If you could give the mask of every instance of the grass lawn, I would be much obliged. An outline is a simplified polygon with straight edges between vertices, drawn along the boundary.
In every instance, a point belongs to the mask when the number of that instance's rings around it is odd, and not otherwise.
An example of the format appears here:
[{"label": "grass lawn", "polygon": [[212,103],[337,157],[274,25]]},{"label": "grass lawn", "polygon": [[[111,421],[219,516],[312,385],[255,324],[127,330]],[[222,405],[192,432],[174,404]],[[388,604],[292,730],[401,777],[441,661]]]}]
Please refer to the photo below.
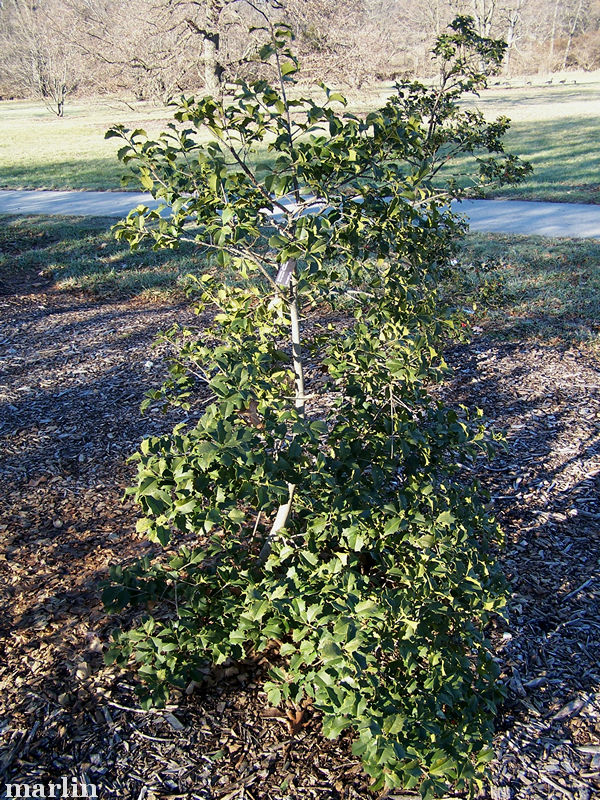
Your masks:
[{"label": "grass lawn", "polygon": [[34,273],[41,278],[52,279],[59,290],[79,289],[101,296],[161,296],[184,293],[187,273],[200,274],[204,265],[185,243],[179,250],[153,251],[146,247],[132,253],[127,243],[115,241],[110,229],[116,220],[73,217],[22,217],[0,216],[0,291],[2,283],[16,276]]},{"label": "grass lawn", "polygon": [[534,166],[534,171],[526,181],[517,186],[502,188],[489,196],[528,200],[543,200],[559,202],[600,203],[600,147],[592,145],[600,141],[600,115],[597,117],[570,118],[559,120],[550,120],[533,124],[529,122],[515,122],[507,138],[507,149],[517,151]]},{"label": "grass lawn", "polygon": [[504,115],[511,119],[511,128],[506,139],[507,150],[515,152],[533,164],[534,172],[526,181],[516,187],[506,187],[488,195],[515,199],[594,203],[600,203],[600,73],[593,73],[586,83],[572,83],[572,77],[565,84],[493,89],[487,91],[470,104],[480,108],[489,119]]},{"label": "grass lawn", "polygon": [[65,118],[59,119],[43,106],[27,101],[7,101],[0,103],[0,188],[73,189],[120,189],[124,168],[115,155],[122,143],[119,139],[104,140],[105,131],[112,125],[119,123],[158,134],[169,119],[168,109],[148,103],[135,103],[134,110],[115,100],[103,102],[91,102],[66,105]]},{"label": "grass lawn", "polygon": [[[600,141],[600,116],[593,118],[588,117],[541,121],[534,124],[530,121],[514,122],[506,137],[506,151],[517,153],[533,165],[533,172],[520,184],[486,191],[484,196],[489,198],[517,199],[522,200],[600,204],[600,147],[593,151],[590,142]],[[465,157],[458,162],[458,170],[452,168],[449,172],[455,173],[472,174],[474,164],[472,159]]]},{"label": "grass lawn", "polygon": [[462,244],[460,260],[464,269],[452,286],[453,293],[477,304],[476,317],[491,332],[496,325],[502,336],[518,338],[536,337],[551,340],[555,338],[600,343],[600,241],[576,239],[553,239],[542,237],[493,234],[470,234]]},{"label": "grass lawn", "polygon": [[[506,235],[470,234],[463,243],[460,258],[464,269],[457,272],[449,290],[461,305],[477,304],[476,320],[492,330],[497,323],[504,336],[536,336],[548,339],[558,336],[583,341],[598,341],[600,333],[600,242],[593,241]],[[190,246],[182,246],[179,251],[154,251],[144,248],[132,253],[126,244],[115,241],[110,232],[114,220],[49,217],[8,217],[0,217],[0,286],[13,276],[38,275],[53,280],[59,290],[79,289],[100,296],[140,296],[162,298],[184,294],[188,274],[200,274],[206,263],[195,254]]]},{"label": "grass lawn", "polygon": [[[594,73],[581,82],[539,86],[495,87],[466,103],[471,106],[478,105],[490,119],[504,113],[514,121],[507,139],[508,148],[532,162],[536,171],[523,185],[497,191],[493,196],[572,202],[600,202],[600,84],[600,73]],[[115,100],[67,105],[65,118],[58,119],[43,107],[31,102],[13,101],[0,103],[0,188],[120,189],[123,166],[115,159],[120,140],[103,140],[104,133],[113,123],[122,123],[130,127],[141,127],[156,135],[169,119],[168,109],[147,103],[139,103],[130,108]],[[355,112],[374,109],[393,89],[390,85],[371,88],[350,96],[350,109]]]}]

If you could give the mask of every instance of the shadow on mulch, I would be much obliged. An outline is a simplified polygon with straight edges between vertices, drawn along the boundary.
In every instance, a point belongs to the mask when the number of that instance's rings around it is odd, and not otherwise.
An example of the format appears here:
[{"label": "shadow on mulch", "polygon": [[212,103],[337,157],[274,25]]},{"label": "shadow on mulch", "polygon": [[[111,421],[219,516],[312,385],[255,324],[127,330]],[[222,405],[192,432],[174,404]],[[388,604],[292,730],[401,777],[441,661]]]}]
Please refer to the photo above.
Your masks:
[{"label": "shadow on mulch", "polygon": [[[185,308],[102,302],[42,290],[20,293],[1,298],[0,350],[7,389],[0,392],[0,422],[4,422],[0,487],[5,503],[0,570],[5,593],[1,610],[6,644],[0,670],[1,781],[37,783],[75,775],[96,784],[99,796],[148,800],[152,797],[353,800],[372,797],[346,736],[334,743],[321,738],[317,718],[292,733],[289,720],[267,706],[261,687],[263,665],[240,664],[216,675],[220,680],[188,697],[181,696],[167,712],[142,712],[136,704],[132,677],[103,666],[101,654],[116,620],[107,618],[100,605],[98,583],[106,576],[108,564],[134,558],[150,546],[135,536],[135,507],[121,499],[133,473],[126,460],[143,435],[169,429],[175,420],[161,415],[139,416],[139,404],[146,388],[160,380],[163,357],[148,350],[155,332],[176,322],[199,322]],[[456,376],[443,390],[447,401],[482,407],[495,427],[507,430],[508,448],[491,464],[475,467],[490,493],[508,538],[502,558],[511,587],[509,618],[493,635],[509,695],[498,721],[497,751],[488,795],[494,799],[574,797],[589,800],[600,787],[600,769],[594,767],[592,748],[600,743],[598,566],[600,555],[599,370],[587,351],[524,343],[503,343],[482,337],[448,354]]]},{"label": "shadow on mulch", "polygon": [[509,694],[498,721],[497,759],[493,766],[492,797],[561,797],[572,791],[575,798],[592,797],[600,786],[600,764],[590,765],[600,738],[600,580],[597,567],[600,563],[600,372],[592,357],[583,350],[515,342],[501,343],[482,338],[454,352],[452,359],[458,369],[446,396],[467,405],[480,406],[496,428],[505,430],[508,447],[489,466],[482,465],[477,472],[490,493],[508,540],[502,559],[511,590],[508,624],[494,641]]}]

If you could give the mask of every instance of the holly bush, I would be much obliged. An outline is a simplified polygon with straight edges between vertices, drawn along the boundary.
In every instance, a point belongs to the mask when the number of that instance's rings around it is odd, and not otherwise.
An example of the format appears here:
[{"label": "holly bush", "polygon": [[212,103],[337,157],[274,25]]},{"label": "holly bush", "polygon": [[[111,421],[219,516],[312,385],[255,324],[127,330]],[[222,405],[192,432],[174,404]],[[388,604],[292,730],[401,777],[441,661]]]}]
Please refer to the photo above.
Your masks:
[{"label": "holly bush", "polygon": [[[431,389],[446,372],[443,345],[462,330],[456,315],[438,293],[464,227],[448,202],[466,193],[465,180],[446,176],[454,156],[471,152],[479,167],[468,184],[518,180],[529,168],[502,148],[507,119],[488,123],[479,113],[460,109],[462,94],[478,90],[501,61],[504,44],[477,36],[469,18],[459,17],[433,51],[441,66],[438,86],[403,82],[381,109],[363,116],[346,113],[344,97],[322,86],[322,100],[301,96],[294,84],[298,68],[286,27],[275,28],[260,57],[275,70],[275,82],[237,83],[228,99],[182,97],[175,105],[174,123],[154,141],[140,131],[113,128],[108,135],[123,137],[120,159],[132,166],[143,186],[164,202],[157,212],[140,206],[115,228],[134,248],[147,240],[160,249],[191,239],[211,265],[195,285],[197,310],[211,313],[212,322],[200,334],[174,327],[164,335],[176,349],[168,380],[147,401],[179,404],[188,410],[188,421],[163,436],[146,438],[137,454],[138,478],[131,491],[142,511],[137,530],[164,547],[164,555],[114,569],[103,599],[112,610],[137,609],[132,625],[116,632],[106,660],[137,667],[144,703],[165,703],[172,688],[204,680],[212,666],[268,653],[271,666],[265,689],[270,703],[317,715],[325,736],[336,737],[347,730],[375,789],[418,787],[424,797],[478,786],[491,753],[492,720],[501,693],[485,627],[503,603],[503,583],[492,556],[499,529],[464,467],[492,446],[476,410],[446,407]],[[268,167],[255,168],[266,149],[271,156]]]}]

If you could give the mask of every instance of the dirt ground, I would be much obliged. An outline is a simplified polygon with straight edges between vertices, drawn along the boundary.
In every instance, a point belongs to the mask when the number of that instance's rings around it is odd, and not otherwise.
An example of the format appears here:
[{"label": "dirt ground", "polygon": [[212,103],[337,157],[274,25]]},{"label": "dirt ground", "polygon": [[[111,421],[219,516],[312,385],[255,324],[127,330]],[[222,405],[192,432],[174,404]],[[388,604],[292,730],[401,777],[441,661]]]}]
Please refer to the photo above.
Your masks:
[{"label": "dirt ground", "polygon": [[[268,707],[261,691],[261,664],[228,669],[200,693],[181,698],[165,712],[142,712],[136,705],[131,676],[103,666],[102,653],[112,624],[99,603],[99,581],[107,575],[107,566],[138,555],[149,546],[134,533],[136,509],[122,497],[134,469],[127,459],[143,436],[170,428],[174,420],[157,412],[141,417],[138,409],[145,390],[159,381],[165,366],[160,352],[149,348],[155,333],[176,321],[198,324],[185,306],[147,305],[132,301],[99,301],[77,294],[55,292],[49,283],[30,277],[0,288],[0,497],[0,564],[2,649],[0,655],[0,783],[37,783],[72,775],[97,787],[100,798],[177,798],[349,800],[372,797],[346,737],[335,743],[321,738],[317,719],[298,731],[281,713]],[[502,341],[483,332],[448,355],[456,375],[444,391],[452,401],[481,406],[494,426],[508,432],[508,450],[482,471],[508,537],[503,560],[512,591],[509,624],[500,626],[494,641],[509,696],[497,721],[496,756],[486,797],[498,800],[517,798],[571,798],[587,800],[600,796],[600,369],[592,352],[558,344]]]}]

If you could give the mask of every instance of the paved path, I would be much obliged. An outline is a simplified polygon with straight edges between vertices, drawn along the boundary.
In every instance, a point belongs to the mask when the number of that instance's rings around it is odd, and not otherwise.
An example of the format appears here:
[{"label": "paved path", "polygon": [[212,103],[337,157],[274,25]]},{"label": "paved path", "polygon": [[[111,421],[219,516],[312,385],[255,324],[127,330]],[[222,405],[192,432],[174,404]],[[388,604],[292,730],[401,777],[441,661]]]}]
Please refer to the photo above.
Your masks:
[{"label": "paved path", "polygon": [[158,203],[148,194],[140,192],[82,191],[54,191],[0,190],[0,213],[11,214],[40,214],[109,217],[120,218],[127,215],[130,210],[140,204],[157,207]]},{"label": "paved path", "polygon": [[[557,237],[600,238],[600,205],[594,205],[504,200],[467,200],[454,206],[467,215],[472,230],[484,232],[528,234]],[[128,192],[50,191],[0,190],[0,213],[11,214],[51,214],[60,215],[122,217],[139,203],[155,208],[158,204],[149,194]]]},{"label": "paved path", "polygon": [[507,233],[556,237],[591,238],[600,238],[600,205],[595,205],[508,200],[468,200],[454,205],[458,210],[467,214],[471,230],[494,233]]}]

